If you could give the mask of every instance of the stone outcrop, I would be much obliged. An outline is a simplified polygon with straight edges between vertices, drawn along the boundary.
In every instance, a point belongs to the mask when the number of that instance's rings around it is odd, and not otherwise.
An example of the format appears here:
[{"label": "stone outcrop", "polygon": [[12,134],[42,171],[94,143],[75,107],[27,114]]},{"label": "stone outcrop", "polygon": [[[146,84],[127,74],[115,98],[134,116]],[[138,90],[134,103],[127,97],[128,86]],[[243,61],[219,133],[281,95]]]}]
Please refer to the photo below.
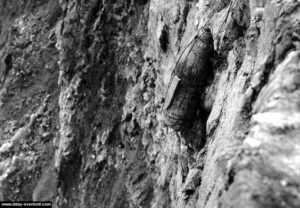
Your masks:
[{"label": "stone outcrop", "polygon": [[[56,0],[30,1],[14,0],[0,2],[0,116],[0,200],[51,200],[55,207],[96,207],[127,208],[138,207],[223,208],[300,207],[299,161],[300,129],[300,54],[299,50],[300,32],[300,1],[239,0],[235,1],[139,0],[122,1],[92,0]],[[172,70],[185,47],[209,19],[208,26],[212,32],[215,50],[212,65],[205,74],[201,98],[193,128],[186,132],[177,133],[163,125],[163,106]]]}]

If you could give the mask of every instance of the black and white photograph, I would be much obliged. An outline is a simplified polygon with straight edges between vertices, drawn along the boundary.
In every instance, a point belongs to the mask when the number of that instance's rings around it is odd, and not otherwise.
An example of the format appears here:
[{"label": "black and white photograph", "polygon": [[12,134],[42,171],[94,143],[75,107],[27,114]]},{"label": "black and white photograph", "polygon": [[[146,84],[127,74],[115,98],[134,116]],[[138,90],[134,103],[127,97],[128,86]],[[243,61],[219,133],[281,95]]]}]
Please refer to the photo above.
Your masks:
[{"label": "black and white photograph", "polygon": [[0,0],[0,208],[26,207],[31,208],[300,208],[300,0]]}]

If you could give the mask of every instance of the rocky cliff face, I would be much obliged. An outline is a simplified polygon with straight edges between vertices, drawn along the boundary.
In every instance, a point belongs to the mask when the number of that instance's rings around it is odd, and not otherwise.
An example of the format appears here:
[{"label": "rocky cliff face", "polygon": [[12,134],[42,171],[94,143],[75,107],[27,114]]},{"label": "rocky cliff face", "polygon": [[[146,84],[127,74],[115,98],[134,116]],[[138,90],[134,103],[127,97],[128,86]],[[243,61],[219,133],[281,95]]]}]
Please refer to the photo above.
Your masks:
[{"label": "rocky cliff face", "polygon": [[[140,207],[221,208],[300,207],[300,202],[300,54],[299,50],[300,32],[300,1],[286,1],[242,0],[238,1],[134,0],[129,1],[113,0],[56,0],[30,1],[15,0],[0,2],[0,71],[1,75],[0,102],[1,125],[0,154],[0,200],[51,200],[55,207],[96,207],[127,208]],[[162,108],[171,74],[178,58],[185,47],[198,31],[210,19],[208,26],[212,31],[216,53],[209,73],[205,73],[206,82],[201,97],[197,118],[192,129],[186,134],[178,134],[163,125]]]}]

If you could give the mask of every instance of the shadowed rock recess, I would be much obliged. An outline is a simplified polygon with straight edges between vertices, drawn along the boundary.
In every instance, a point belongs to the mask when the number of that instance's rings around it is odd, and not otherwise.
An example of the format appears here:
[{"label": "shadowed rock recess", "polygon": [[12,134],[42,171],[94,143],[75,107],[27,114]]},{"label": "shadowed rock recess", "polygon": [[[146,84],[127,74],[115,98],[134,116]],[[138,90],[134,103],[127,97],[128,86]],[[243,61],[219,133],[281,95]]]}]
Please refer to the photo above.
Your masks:
[{"label": "shadowed rock recess", "polygon": [[[0,201],[43,200],[53,202],[53,207],[62,208],[272,208],[300,208],[300,1],[266,0],[142,0],[7,0],[0,3]],[[213,35],[215,53],[211,65],[203,75],[201,102],[197,103],[199,109],[192,129],[178,134],[164,125],[163,107],[172,70],[185,47],[210,18],[208,25]]]}]

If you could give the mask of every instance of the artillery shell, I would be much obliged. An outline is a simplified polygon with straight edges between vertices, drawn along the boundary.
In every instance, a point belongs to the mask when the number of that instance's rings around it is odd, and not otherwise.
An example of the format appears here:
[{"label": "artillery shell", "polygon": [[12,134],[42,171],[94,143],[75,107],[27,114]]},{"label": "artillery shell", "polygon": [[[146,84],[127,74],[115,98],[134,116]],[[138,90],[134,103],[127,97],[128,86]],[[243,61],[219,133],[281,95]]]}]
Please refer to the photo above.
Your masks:
[{"label": "artillery shell", "polygon": [[200,98],[206,81],[209,70],[208,65],[209,59],[213,51],[213,38],[210,29],[205,29],[201,35],[196,37],[192,43],[188,46],[181,56],[174,70],[174,73],[171,79],[168,90],[164,107],[164,121],[166,125],[172,128],[176,131],[180,131],[184,128],[191,128],[195,119],[197,111],[198,111]]}]

